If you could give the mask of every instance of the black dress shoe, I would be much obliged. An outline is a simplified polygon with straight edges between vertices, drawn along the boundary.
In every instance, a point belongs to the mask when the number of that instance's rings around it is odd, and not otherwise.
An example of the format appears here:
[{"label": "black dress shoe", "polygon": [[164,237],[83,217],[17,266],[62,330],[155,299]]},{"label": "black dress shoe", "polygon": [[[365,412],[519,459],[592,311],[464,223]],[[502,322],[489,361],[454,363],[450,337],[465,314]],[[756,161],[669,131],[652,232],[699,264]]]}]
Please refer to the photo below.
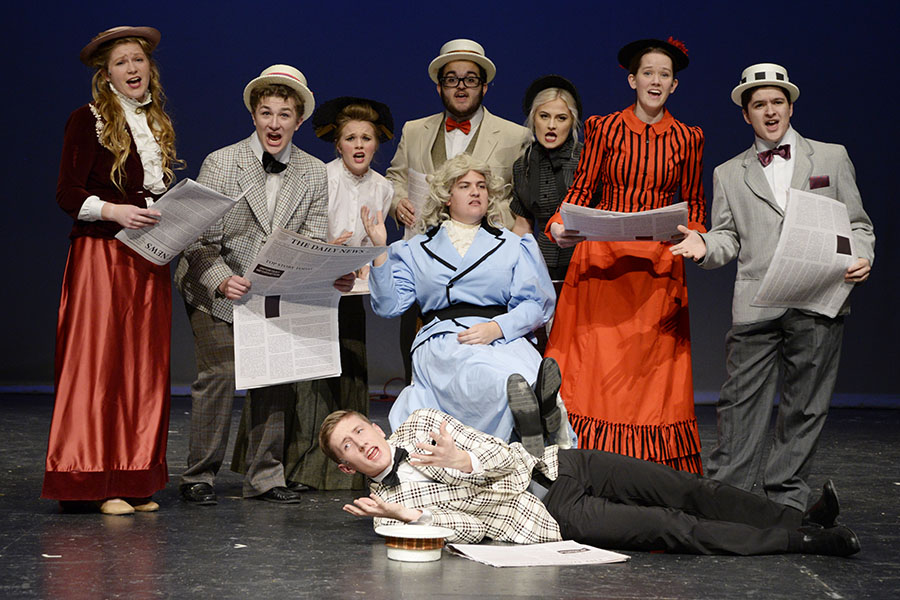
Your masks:
[{"label": "black dress shoe", "polygon": [[287,489],[294,492],[301,493],[309,491],[314,491],[316,488],[297,482],[289,481],[286,485]]},{"label": "black dress shoe", "polygon": [[845,557],[852,555],[860,551],[860,541],[854,532],[845,526],[838,525],[827,529],[816,526],[799,528],[798,531],[803,534],[800,547],[800,553]]},{"label": "black dress shoe", "polygon": [[253,497],[255,499],[280,504],[297,504],[301,502],[301,497],[299,493],[282,486],[278,486],[270,489],[264,493]]},{"label": "black dress shoe", "polygon": [[189,503],[200,506],[217,505],[217,497],[211,485],[207,483],[202,482],[191,484],[182,484],[179,488],[182,499]]},{"label": "black dress shoe", "polygon": [[543,439],[543,428],[541,422],[539,405],[533,390],[521,374],[513,374],[508,378],[507,385],[508,403],[514,419],[515,429],[521,439],[522,446],[531,454],[539,458],[543,455],[544,446]]},{"label": "black dress shoe", "polygon": [[821,496],[803,515],[802,523],[804,526],[811,525],[817,525],[826,528],[830,528],[835,526],[840,509],[837,492],[832,480],[828,479],[823,486],[823,492]]},{"label": "black dress shoe", "polygon": [[544,358],[540,363],[534,387],[534,391],[538,401],[544,433],[552,440],[556,439],[557,433],[561,425],[561,414],[556,402],[561,383],[561,375],[557,361],[552,358]]}]

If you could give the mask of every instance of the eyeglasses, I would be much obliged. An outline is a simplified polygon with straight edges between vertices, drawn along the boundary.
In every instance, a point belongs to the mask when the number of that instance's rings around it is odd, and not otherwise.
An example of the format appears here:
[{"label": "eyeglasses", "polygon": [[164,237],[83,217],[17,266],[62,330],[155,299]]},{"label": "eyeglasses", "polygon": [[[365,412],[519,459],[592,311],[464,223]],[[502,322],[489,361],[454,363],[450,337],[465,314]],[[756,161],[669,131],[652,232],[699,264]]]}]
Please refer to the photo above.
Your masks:
[{"label": "eyeglasses", "polygon": [[464,88],[474,88],[479,87],[482,83],[482,77],[471,75],[461,78],[453,75],[443,76],[440,80],[443,88],[454,88],[458,87],[459,83],[463,83]]}]

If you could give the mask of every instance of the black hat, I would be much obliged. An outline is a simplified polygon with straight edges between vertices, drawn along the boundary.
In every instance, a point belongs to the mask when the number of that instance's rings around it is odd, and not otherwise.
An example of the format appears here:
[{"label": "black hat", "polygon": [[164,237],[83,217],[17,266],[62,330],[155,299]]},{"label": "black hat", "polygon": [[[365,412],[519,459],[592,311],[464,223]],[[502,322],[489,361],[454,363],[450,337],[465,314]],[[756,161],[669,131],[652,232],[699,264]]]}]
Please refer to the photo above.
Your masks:
[{"label": "black hat", "polygon": [[368,99],[356,97],[340,97],[323,102],[315,111],[312,117],[313,126],[317,137],[326,141],[333,142],[336,130],[336,121],[338,116],[345,107],[355,104],[366,105],[370,107],[377,113],[378,117],[373,124],[380,143],[393,138],[393,119],[389,109],[385,104]]},{"label": "black hat", "polygon": [[537,79],[531,83],[526,92],[523,101],[523,112],[527,117],[530,113],[532,104],[537,94],[546,89],[551,88],[558,88],[563,89],[571,93],[574,98],[578,115],[578,119],[583,120],[584,116],[582,110],[581,100],[577,90],[573,83],[564,77],[557,75],[545,75]]},{"label": "black hat", "polygon": [[680,71],[686,69],[689,63],[688,52],[683,42],[677,40],[670,36],[667,41],[656,39],[644,39],[635,41],[625,45],[618,53],[617,57],[619,64],[627,70],[634,56],[649,47],[656,47],[664,49],[669,53],[673,61],[674,72]]}]

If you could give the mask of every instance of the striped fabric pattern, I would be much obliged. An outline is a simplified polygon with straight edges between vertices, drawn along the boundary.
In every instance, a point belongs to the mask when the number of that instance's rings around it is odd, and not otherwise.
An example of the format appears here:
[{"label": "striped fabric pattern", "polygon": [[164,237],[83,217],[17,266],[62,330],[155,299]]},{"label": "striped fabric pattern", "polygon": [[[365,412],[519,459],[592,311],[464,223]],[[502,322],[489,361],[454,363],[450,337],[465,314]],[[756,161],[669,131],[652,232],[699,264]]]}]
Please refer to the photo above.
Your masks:
[{"label": "striped fabric pattern", "polygon": [[[681,200],[688,202],[690,223],[705,224],[706,212],[702,178],[703,131],[698,127],[689,127],[674,119],[667,110],[659,122],[649,125],[641,121],[631,108],[604,116],[591,116],[585,123],[585,139],[597,142],[585,144],[576,175],[565,201],[583,206],[590,206],[596,187],[600,185],[600,202],[595,208],[623,212],[636,212],[664,207]],[[603,161],[605,154],[610,154],[614,159]]]}]

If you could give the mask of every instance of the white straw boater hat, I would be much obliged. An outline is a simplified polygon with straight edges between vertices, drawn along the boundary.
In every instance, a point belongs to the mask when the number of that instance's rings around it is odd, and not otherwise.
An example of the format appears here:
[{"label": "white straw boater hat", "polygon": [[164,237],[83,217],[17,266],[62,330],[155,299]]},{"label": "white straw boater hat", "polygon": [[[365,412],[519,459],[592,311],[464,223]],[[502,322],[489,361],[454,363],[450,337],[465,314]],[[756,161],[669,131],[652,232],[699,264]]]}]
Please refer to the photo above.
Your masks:
[{"label": "white straw boater hat", "polygon": [[800,89],[789,81],[787,70],[778,64],[770,63],[760,63],[747,67],[742,73],[740,83],[731,91],[731,97],[734,103],[741,107],[741,96],[745,90],[755,87],[766,86],[775,86],[784,88],[788,93],[791,104],[799,97]]},{"label": "white straw boater hat", "polygon": [[438,83],[438,72],[444,65],[457,60],[467,60],[475,63],[483,68],[486,73],[486,83],[490,82],[496,74],[496,68],[493,62],[485,56],[485,51],[479,43],[468,39],[455,39],[446,43],[441,47],[439,55],[429,63],[428,72],[433,82]]},{"label": "white straw boater hat", "polygon": [[251,94],[254,88],[261,85],[274,84],[281,84],[290,87],[298,92],[304,103],[304,112],[301,119],[306,120],[313,113],[315,106],[314,95],[307,86],[307,81],[304,75],[297,69],[291,66],[283,64],[276,64],[265,69],[259,76],[248,83],[244,91],[244,102],[247,108],[252,112],[251,101]]}]

